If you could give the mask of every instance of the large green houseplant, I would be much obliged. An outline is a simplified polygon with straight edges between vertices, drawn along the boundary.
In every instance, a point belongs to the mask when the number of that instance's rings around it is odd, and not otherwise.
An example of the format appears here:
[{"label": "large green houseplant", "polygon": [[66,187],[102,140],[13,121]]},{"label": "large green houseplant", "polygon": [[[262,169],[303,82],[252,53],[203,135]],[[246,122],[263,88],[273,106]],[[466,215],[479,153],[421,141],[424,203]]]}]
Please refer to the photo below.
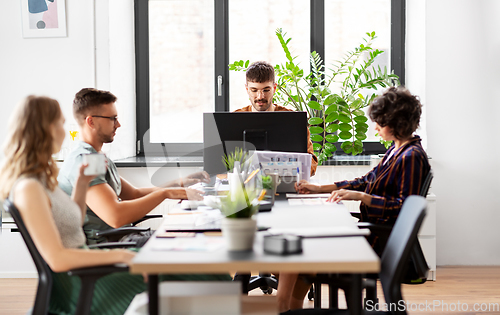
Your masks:
[{"label": "large green houseplant", "polygon": [[[309,129],[315,152],[319,159],[320,165],[337,150],[335,143],[341,141],[341,148],[345,153],[355,155],[363,151],[363,141],[367,138],[366,133],[368,129],[367,118],[364,110],[376,96],[375,91],[380,87],[387,87],[399,84],[399,77],[393,73],[379,67],[373,67],[374,60],[384,51],[372,48],[372,42],[376,37],[374,32],[366,33],[367,37],[362,39],[365,41],[353,50],[346,53],[341,61],[335,62],[330,69],[326,69],[321,56],[313,51],[310,56],[311,73],[304,76],[304,70],[295,62],[296,56],[292,56],[288,46],[291,40],[281,29],[277,29],[276,34],[286,55],[287,63],[275,65],[278,87],[274,101],[285,106],[293,107],[296,111],[307,111],[308,117]],[[238,60],[228,66],[230,70],[239,71],[245,71],[251,61]]]}]

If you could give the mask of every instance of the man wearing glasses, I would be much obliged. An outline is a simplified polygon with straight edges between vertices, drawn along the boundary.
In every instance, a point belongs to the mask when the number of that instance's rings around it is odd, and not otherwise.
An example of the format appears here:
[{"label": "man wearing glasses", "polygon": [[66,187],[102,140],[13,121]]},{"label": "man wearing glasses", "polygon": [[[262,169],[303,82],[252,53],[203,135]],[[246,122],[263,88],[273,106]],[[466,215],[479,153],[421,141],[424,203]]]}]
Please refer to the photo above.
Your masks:
[{"label": "man wearing glasses", "polygon": [[[246,82],[245,86],[248,94],[251,105],[236,110],[236,112],[253,112],[276,111],[290,111],[292,110],[279,105],[273,104],[273,97],[278,85],[275,81],[275,75],[273,66],[267,62],[263,61],[258,61],[251,64],[246,71]],[[308,140],[307,151],[312,155],[311,168],[311,177],[315,174],[318,163],[318,160],[314,153],[313,145],[309,137],[309,130],[308,133]]]},{"label": "man wearing glasses", "polygon": [[[103,175],[99,175],[90,182],[86,198],[87,212],[83,227],[89,244],[106,241],[104,239],[96,236],[96,232],[129,225],[140,219],[167,198],[174,199],[186,199],[201,200],[202,198],[199,191],[183,187],[181,186],[209,180],[208,174],[203,172],[195,173],[185,178],[168,183],[165,187],[137,188],[119,176],[116,166],[107,156],[107,172]],[[77,141],[61,167],[58,178],[59,185],[67,194],[71,195],[83,159],[83,155],[91,153],[100,153],[104,143],[111,143],[114,139],[117,129],[121,126],[118,120],[115,103],[117,99],[112,93],[91,88],[84,88],[75,95],[73,106],[73,113],[81,131],[81,141]],[[127,235],[120,241],[135,241],[139,248],[145,243],[151,234],[151,232]]]}]

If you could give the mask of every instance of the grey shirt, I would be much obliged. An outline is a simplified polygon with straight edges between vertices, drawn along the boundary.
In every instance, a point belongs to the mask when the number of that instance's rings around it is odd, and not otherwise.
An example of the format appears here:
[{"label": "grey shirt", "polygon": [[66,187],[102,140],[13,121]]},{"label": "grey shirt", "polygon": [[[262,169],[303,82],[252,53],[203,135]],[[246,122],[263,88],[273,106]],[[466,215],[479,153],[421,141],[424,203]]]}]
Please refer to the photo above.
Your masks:
[{"label": "grey shirt", "polygon": [[[69,195],[71,195],[74,186],[78,177],[80,167],[82,163],[84,154],[97,153],[97,151],[88,143],[81,141],[77,141],[69,155],[65,159],[58,176],[59,187]],[[105,239],[103,238],[96,237],[95,232],[113,228],[107,224],[102,220],[87,206],[87,213],[83,227],[89,244],[105,241]],[[117,199],[121,192],[121,181],[115,164],[107,157],[106,157],[108,165],[106,174],[98,176],[91,181],[89,185],[90,187],[101,184],[109,184],[116,194]]]},{"label": "grey shirt", "polygon": [[[54,221],[59,233],[64,247],[67,248],[78,248],[84,246],[86,242],[85,236],[81,227],[82,217],[81,211],[78,205],[72,200],[57,186],[53,192],[46,188],[45,189],[50,201],[52,214]],[[22,178],[17,181],[13,186],[9,199],[15,204],[15,195],[13,192],[17,183],[23,180],[36,180],[38,179]]]}]

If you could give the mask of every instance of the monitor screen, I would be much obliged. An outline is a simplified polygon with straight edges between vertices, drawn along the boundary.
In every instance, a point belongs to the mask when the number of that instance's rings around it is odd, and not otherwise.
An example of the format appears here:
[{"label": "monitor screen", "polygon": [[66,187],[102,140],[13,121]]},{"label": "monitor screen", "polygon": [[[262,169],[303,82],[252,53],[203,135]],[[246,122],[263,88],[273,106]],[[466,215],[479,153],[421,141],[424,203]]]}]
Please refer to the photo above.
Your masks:
[{"label": "monitor screen", "polygon": [[204,113],[204,151],[204,168],[211,176],[217,174],[225,173],[226,169],[222,161],[223,156],[234,151],[236,147],[246,150],[269,150],[273,151],[307,153],[307,117],[306,112],[284,111],[277,112],[226,112]]}]

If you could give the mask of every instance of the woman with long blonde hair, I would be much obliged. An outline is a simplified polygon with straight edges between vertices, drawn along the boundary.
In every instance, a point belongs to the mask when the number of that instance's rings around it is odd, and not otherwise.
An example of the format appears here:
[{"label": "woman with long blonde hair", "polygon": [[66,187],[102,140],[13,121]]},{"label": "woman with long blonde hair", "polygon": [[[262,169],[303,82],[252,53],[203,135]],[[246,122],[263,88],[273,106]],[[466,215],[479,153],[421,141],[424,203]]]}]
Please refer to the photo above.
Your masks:
[{"label": "woman with long blonde hair", "polygon": [[[74,314],[80,285],[78,278],[69,276],[64,272],[71,269],[119,263],[129,263],[136,253],[128,250],[88,250],[85,244],[86,239],[82,227],[86,209],[85,198],[88,184],[93,177],[84,175],[85,164],[80,167],[80,174],[70,199],[57,185],[58,169],[51,155],[60,151],[66,133],[63,126],[65,121],[58,102],[47,97],[28,96],[15,110],[9,124],[9,131],[4,150],[5,155],[0,172],[0,194],[3,199],[8,198],[16,205],[38,250],[53,272],[53,284],[49,312],[57,314]],[[123,314],[136,294],[145,291],[146,287],[141,276],[124,273],[115,273],[102,278],[97,281],[91,309],[91,313],[106,314]],[[174,275],[161,277],[163,280],[230,280],[228,275],[214,275],[209,277],[200,275]]]}]

